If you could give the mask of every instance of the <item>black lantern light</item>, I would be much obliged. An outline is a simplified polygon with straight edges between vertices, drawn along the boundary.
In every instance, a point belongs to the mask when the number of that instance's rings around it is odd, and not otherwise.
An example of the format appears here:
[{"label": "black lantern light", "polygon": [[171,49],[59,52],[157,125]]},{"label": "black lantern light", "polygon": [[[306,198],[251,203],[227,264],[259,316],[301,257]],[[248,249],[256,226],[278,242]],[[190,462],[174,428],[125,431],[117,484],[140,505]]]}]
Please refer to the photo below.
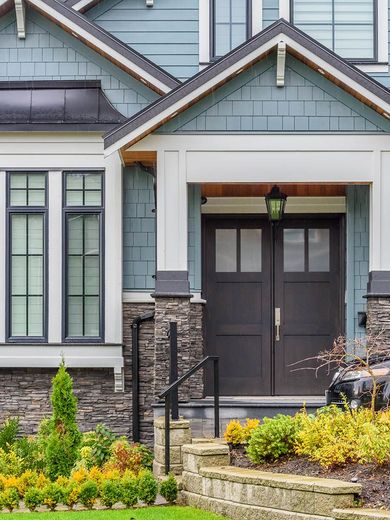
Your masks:
[{"label": "black lantern light", "polygon": [[274,185],[269,193],[265,197],[266,206],[268,215],[271,222],[279,222],[283,217],[285,209],[287,199],[287,195],[281,192],[279,187],[276,185]]}]

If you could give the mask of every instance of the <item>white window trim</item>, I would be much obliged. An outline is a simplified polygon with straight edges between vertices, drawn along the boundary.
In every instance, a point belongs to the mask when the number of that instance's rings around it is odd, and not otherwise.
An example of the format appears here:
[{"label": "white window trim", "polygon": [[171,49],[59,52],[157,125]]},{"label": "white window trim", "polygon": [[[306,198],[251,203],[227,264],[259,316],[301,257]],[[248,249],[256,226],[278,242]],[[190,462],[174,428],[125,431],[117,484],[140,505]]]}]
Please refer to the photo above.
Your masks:
[{"label": "white window trim", "polygon": [[[199,0],[199,69],[201,70],[207,66],[211,61],[210,49],[211,45],[210,19],[211,3],[214,0]],[[252,15],[251,24],[252,28],[251,32],[251,36],[253,36],[262,30],[263,26],[263,0],[251,0],[251,11]]]},{"label": "white window trim", "polygon": [[[389,63],[388,38],[389,25],[388,18],[388,0],[377,0],[377,37],[378,61],[377,63],[356,65],[362,71],[369,73],[382,72],[388,72],[389,68],[388,61]],[[285,20],[290,22],[290,14],[291,0],[279,0],[279,18],[284,18]]]}]

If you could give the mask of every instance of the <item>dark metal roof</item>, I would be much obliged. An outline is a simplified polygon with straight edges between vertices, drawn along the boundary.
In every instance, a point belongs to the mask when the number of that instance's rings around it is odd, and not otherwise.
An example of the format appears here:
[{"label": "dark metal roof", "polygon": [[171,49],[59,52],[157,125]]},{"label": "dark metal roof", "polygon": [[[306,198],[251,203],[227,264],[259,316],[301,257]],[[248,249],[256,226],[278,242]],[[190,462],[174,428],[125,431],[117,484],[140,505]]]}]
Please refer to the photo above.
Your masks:
[{"label": "dark metal roof", "polygon": [[330,50],[284,19],[280,19],[256,35],[186,81],[173,90],[130,118],[121,126],[108,133],[105,137],[105,148],[109,147],[139,127],[160,114],[199,87],[211,80],[242,59],[262,46],[281,33],[285,34],[305,48],[311,51],[322,60],[335,67],[351,79],[390,105],[390,90],[353,65]]},{"label": "dark metal roof", "polygon": [[0,82],[0,131],[7,131],[48,131],[52,130],[61,131],[108,131],[127,119],[113,107],[102,91],[100,81],[19,81],[17,82]]},{"label": "dark metal roof", "polygon": [[[128,46],[109,32],[90,20],[85,16],[71,7],[72,3],[68,2],[64,3],[59,0],[43,0],[46,5],[79,27],[129,60],[169,88],[174,88],[181,84],[179,80],[135,50]],[[31,7],[36,9],[42,14],[61,26],[65,30],[66,26],[58,23],[53,17],[47,15],[45,11],[37,8],[33,0],[26,0]],[[98,47],[93,48],[98,52],[100,52]],[[110,59],[109,55],[104,57]],[[154,88],[152,84],[150,88]]]}]

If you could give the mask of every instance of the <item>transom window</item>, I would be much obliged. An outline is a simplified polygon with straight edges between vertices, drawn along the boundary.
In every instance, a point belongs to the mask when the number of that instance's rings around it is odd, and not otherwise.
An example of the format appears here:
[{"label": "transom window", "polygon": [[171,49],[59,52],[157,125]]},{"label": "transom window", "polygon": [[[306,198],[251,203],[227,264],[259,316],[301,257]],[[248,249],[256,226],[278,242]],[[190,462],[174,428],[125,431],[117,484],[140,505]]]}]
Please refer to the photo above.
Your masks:
[{"label": "transom window", "polygon": [[212,21],[213,33],[211,55],[215,58],[222,56],[245,41],[249,36],[249,26],[250,12],[248,0],[212,0]]},{"label": "transom window", "polygon": [[8,172],[8,179],[8,284],[8,339],[15,340],[44,341],[46,336],[46,314],[45,310],[46,296],[46,222],[47,216],[46,197],[46,182],[47,174],[42,172]]},{"label": "transom window", "polygon": [[65,177],[65,309],[65,340],[88,341],[103,340],[103,316],[102,295],[103,279],[102,246],[103,214],[102,200],[103,192],[103,181],[101,172],[66,172]]},{"label": "transom window", "polygon": [[357,61],[371,61],[376,60],[376,0],[291,0],[292,10],[291,14],[293,23],[314,38],[344,58]]}]

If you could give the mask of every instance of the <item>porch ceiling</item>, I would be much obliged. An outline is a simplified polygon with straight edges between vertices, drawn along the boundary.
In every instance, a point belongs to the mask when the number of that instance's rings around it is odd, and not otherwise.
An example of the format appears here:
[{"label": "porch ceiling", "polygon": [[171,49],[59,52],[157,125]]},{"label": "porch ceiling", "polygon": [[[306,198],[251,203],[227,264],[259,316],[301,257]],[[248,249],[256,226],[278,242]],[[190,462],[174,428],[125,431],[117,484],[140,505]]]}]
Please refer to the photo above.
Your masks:
[{"label": "porch ceiling", "polygon": [[[207,197],[263,197],[272,189],[272,184],[219,184],[211,183],[202,185],[202,196]],[[305,184],[278,184],[281,190],[289,197],[338,197],[345,196],[346,192],[346,185]]]}]

